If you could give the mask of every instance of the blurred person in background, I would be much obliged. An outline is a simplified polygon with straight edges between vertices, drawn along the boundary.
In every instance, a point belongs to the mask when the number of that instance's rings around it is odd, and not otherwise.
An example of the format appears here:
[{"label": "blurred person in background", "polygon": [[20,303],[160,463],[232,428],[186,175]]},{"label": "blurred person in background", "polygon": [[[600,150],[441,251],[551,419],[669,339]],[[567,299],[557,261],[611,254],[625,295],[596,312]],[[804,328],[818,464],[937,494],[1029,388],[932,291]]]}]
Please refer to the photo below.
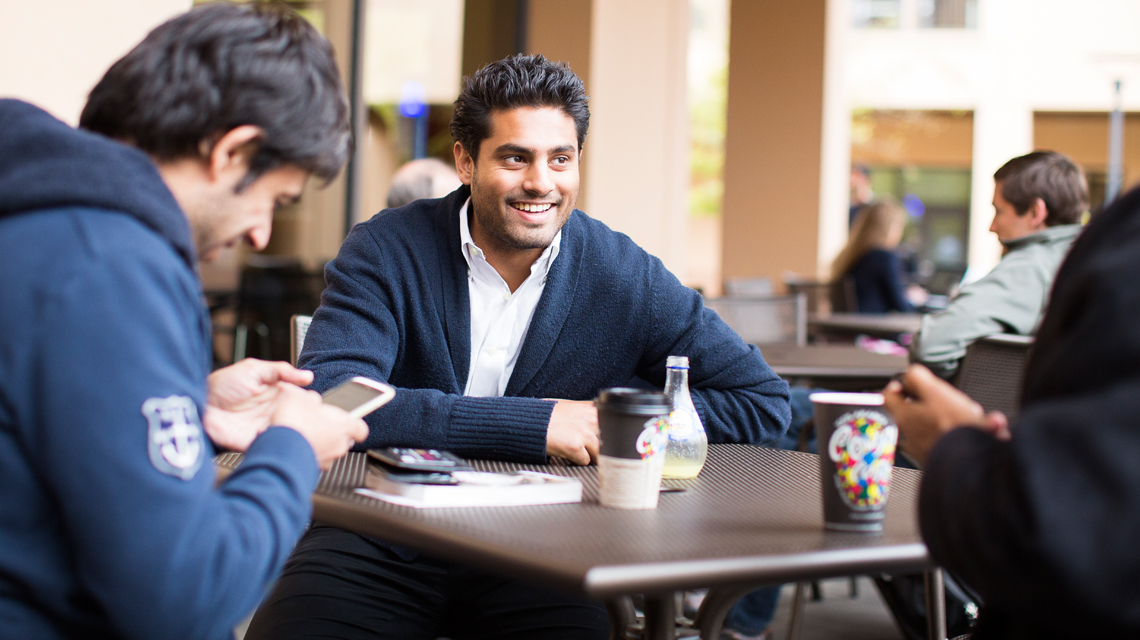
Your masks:
[{"label": "blurred person in background", "polygon": [[894,198],[884,198],[862,208],[857,214],[846,245],[832,264],[832,281],[840,284],[849,276],[854,282],[858,313],[912,312],[914,308],[906,296],[901,275],[901,263],[895,251],[902,238],[906,223],[906,212]]},{"label": "blurred person in background", "polygon": [[872,203],[875,198],[871,183],[871,172],[869,167],[859,164],[855,164],[851,166],[849,189],[849,227],[853,227],[855,219],[860,209],[864,206]]},{"label": "blurred person in background", "polygon": [[419,199],[444,197],[459,187],[462,183],[453,167],[436,158],[422,158],[405,163],[393,176],[386,204],[389,209],[401,207]]},{"label": "blurred person in background", "polygon": [[958,370],[958,364],[972,343],[985,336],[1000,333],[1032,336],[1044,313],[1055,274],[1081,228],[1079,219],[1089,206],[1087,183],[1081,169],[1067,157],[1053,151],[1037,151],[1008,161],[994,175],[993,205],[995,213],[990,229],[1003,245],[1004,254],[1000,262],[983,278],[962,288],[944,311],[924,316],[920,331],[914,335],[910,348],[911,361],[924,364],[943,379],[952,379]]}]

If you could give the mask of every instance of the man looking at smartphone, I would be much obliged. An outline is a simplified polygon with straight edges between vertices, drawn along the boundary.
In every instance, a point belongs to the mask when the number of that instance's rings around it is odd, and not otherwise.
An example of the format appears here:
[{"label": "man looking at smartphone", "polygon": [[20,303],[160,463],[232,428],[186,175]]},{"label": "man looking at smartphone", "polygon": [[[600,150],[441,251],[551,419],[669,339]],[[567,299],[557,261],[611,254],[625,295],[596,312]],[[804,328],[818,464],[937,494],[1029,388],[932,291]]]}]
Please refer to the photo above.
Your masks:
[{"label": "man looking at smartphone", "polygon": [[[309,174],[328,179],[338,172],[347,154],[347,111],[329,43],[296,15],[276,7],[217,4],[199,8],[161,25],[108,71],[89,97],[78,132],[25,102],[0,100],[0,313],[0,574],[0,636],[18,638],[229,638],[234,625],[256,605],[307,522],[317,471],[367,435],[365,424],[301,388],[312,376],[282,363],[248,361],[210,374],[209,321],[202,300],[196,264],[241,239],[261,249],[269,239],[273,208],[297,198]],[[216,489],[209,435],[218,444],[246,452],[245,461]]]},{"label": "man looking at smartphone", "polygon": [[[522,54],[490,64],[466,79],[451,123],[456,166],[463,186],[444,199],[420,200],[356,226],[326,271],[327,288],[308,332],[300,362],[315,371],[315,389],[329,388],[356,374],[388,382],[399,389],[396,399],[370,416],[369,446],[431,447],[469,457],[544,462],[552,456],[587,465],[598,456],[597,413],[591,401],[601,389],[625,385],[636,377],[662,388],[668,355],[689,356],[692,395],[711,442],[762,442],[775,440],[788,422],[787,387],[764,362],[757,347],[746,344],[660,263],[630,240],[574,209],[579,189],[579,161],[590,117],[582,81],[565,65]],[[276,588],[252,621],[247,638],[339,637],[344,638],[604,638],[609,633],[604,607],[327,526],[314,526],[298,546]]]}]

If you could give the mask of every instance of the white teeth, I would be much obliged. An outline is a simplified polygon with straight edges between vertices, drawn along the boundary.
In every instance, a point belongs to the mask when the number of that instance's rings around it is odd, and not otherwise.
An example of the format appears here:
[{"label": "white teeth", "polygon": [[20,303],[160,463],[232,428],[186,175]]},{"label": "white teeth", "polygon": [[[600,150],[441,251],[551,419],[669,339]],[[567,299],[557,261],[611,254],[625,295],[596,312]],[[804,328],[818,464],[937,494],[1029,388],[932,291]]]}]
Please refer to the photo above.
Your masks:
[{"label": "white teeth", "polygon": [[552,207],[553,205],[549,203],[539,204],[535,204],[515,203],[514,207],[520,210],[532,213],[537,213],[546,211]]}]

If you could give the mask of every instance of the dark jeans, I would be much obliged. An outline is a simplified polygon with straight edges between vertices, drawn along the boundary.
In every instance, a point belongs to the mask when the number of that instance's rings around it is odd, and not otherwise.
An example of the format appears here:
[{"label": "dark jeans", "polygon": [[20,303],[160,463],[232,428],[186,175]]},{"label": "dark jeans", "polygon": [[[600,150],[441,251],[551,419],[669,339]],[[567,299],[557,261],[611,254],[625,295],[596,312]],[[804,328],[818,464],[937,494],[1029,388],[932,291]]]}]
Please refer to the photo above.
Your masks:
[{"label": "dark jeans", "polygon": [[407,562],[391,550],[358,535],[328,526],[316,525],[307,532],[294,551],[274,589],[255,614],[247,633],[246,640],[282,640],[292,638],[394,639],[423,640],[445,637],[460,640],[489,638],[518,639],[542,638],[603,640],[608,637],[608,616],[603,604],[577,599],[458,564],[421,555]]}]

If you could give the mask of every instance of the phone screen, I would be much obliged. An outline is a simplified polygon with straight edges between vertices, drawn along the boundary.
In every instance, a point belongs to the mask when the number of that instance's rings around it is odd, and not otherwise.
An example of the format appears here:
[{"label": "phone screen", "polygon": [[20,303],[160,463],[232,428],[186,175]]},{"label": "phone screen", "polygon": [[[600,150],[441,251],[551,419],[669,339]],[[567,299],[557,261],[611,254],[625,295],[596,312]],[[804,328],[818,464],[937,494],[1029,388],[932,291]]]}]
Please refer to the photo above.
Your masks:
[{"label": "phone screen", "polygon": [[336,387],[326,392],[321,396],[324,402],[338,407],[347,411],[355,417],[362,417],[385,403],[393,397],[395,393],[394,389],[386,385],[363,378],[355,378]]}]

